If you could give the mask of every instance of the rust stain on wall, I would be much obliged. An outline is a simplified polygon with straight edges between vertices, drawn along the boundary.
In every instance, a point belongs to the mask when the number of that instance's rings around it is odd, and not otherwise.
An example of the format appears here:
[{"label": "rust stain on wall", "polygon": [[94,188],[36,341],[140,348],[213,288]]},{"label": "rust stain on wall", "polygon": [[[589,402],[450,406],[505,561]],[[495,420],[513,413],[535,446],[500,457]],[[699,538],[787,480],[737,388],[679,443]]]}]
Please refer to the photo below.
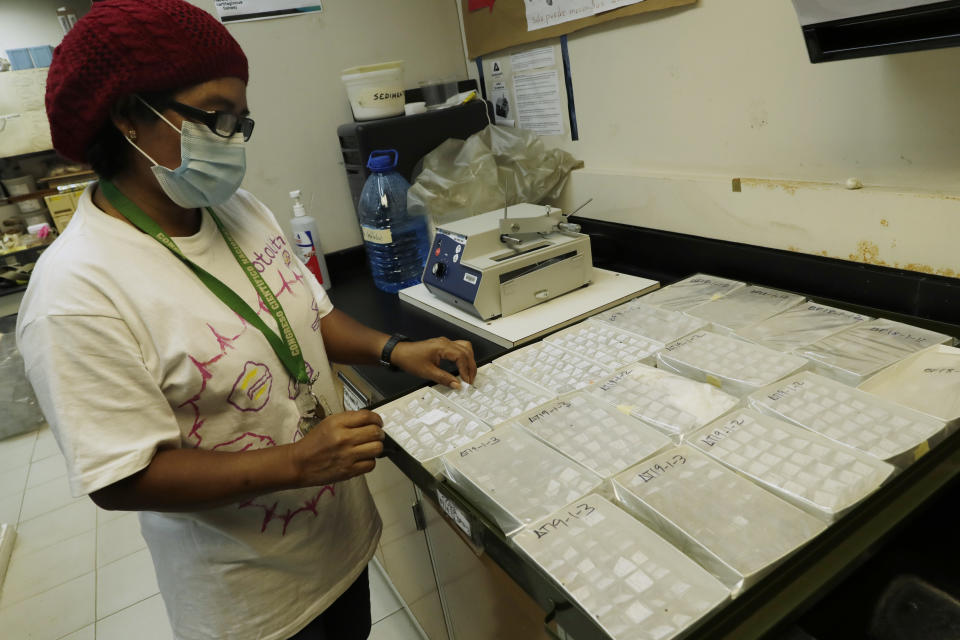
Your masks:
[{"label": "rust stain on wall", "polygon": [[[959,278],[960,274],[957,270],[950,268],[935,268],[930,265],[922,263],[910,263],[902,265],[897,261],[891,264],[880,258],[879,246],[867,240],[863,240],[858,243],[856,253],[849,254],[848,258],[853,261],[882,266],[887,266],[904,269],[917,272]],[[818,254],[829,257],[828,252],[822,251]]]},{"label": "rust stain on wall", "polygon": [[918,192],[909,194],[912,196],[940,200],[960,201],[960,196],[947,194],[943,193],[927,193]]},{"label": "rust stain on wall", "polygon": [[932,266],[920,263],[910,263],[903,266],[902,268],[909,270],[938,275],[949,277],[956,277],[960,276],[954,269],[948,268],[942,268],[934,269]]},{"label": "rust stain on wall", "polygon": [[882,266],[891,266],[879,257],[879,248],[876,244],[866,240],[863,240],[858,243],[856,252],[849,254],[849,259],[855,261]]},{"label": "rust stain on wall", "polygon": [[740,187],[763,187],[774,190],[780,189],[791,195],[795,195],[798,189],[821,189],[827,186],[835,186],[817,182],[766,179],[750,178],[739,178]]}]

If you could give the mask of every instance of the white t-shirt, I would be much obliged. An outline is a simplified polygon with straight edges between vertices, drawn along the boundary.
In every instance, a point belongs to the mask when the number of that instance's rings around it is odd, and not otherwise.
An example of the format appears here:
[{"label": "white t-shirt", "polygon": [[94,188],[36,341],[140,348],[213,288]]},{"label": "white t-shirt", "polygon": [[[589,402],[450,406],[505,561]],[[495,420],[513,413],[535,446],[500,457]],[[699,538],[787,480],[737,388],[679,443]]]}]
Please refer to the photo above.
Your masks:
[{"label": "white t-shirt", "polygon": [[[96,208],[87,189],[66,232],[40,257],[19,312],[17,336],[30,380],[67,463],[73,495],[89,494],[146,468],[159,446],[239,451],[290,443],[296,438],[298,388],[264,337],[211,293],[188,267],[150,236]],[[362,476],[334,485],[273,493],[221,508],[185,513],[140,512],[140,521],[175,635],[185,640],[287,639],[328,607],[359,576],[374,553],[382,525]],[[321,318],[333,308],[323,289],[292,253],[271,211],[249,194],[241,190],[215,211],[277,296],[295,331],[309,369],[320,373],[314,389],[336,411],[341,410],[321,336]],[[174,240],[185,254],[244,298],[272,330],[276,327],[206,210],[198,234]]]}]

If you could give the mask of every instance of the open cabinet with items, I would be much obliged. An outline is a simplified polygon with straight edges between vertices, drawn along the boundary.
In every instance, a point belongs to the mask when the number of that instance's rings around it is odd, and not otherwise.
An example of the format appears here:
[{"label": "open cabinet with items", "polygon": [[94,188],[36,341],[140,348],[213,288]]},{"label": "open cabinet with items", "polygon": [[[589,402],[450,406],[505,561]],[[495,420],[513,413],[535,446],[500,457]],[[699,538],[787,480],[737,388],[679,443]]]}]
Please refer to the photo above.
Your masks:
[{"label": "open cabinet with items", "polygon": [[44,67],[0,72],[0,215],[0,295],[22,290],[39,255],[54,238],[65,229],[77,205],[77,198],[84,188],[95,176],[88,166],[67,162],[54,152],[44,104],[44,99],[48,69]]},{"label": "open cabinet with items", "polygon": [[4,185],[0,198],[0,295],[22,290],[26,285],[33,267],[40,254],[67,226],[76,209],[83,190],[96,176],[88,166],[67,162],[52,151],[41,151],[24,155],[0,157],[0,184]]}]

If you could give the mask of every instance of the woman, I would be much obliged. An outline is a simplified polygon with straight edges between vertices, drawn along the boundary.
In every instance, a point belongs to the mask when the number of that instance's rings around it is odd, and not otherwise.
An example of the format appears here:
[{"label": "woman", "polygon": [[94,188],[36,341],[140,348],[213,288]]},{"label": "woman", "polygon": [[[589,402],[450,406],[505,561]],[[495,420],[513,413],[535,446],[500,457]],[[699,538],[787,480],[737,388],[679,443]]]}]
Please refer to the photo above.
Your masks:
[{"label": "woman", "polygon": [[246,102],[247,61],[237,43],[212,16],[180,0],[109,0],[97,2],[57,48],[48,79],[47,108],[55,148],[67,158],[92,163],[101,180],[85,192],[68,230],[44,253],[35,270],[18,318],[18,338],[30,379],[66,460],[73,494],[88,494],[103,509],[137,510],[176,637],[188,639],[366,638],[370,628],[366,567],[378,542],[380,522],[363,478],[383,451],[381,418],[369,411],[339,412],[328,361],[372,364],[382,360],[427,379],[457,386],[456,378],[437,367],[441,360],[455,361],[462,379],[471,382],[477,370],[469,343],[441,339],[407,343],[364,327],[332,307],[321,286],[291,254],[286,239],[269,209],[239,187],[245,167],[244,143],[254,130]]}]

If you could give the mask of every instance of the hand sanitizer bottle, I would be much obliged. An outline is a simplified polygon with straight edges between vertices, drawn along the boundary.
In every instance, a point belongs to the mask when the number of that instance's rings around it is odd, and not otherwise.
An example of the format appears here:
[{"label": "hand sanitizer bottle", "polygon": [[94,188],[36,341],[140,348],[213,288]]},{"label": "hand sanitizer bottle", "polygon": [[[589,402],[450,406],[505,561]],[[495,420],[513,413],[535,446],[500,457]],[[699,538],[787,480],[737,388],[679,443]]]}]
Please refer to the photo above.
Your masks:
[{"label": "hand sanitizer bottle", "polygon": [[301,201],[301,190],[290,191],[290,196],[294,201],[293,210],[295,215],[291,221],[295,253],[327,291],[331,286],[329,273],[320,244],[315,219],[306,215],[305,209]]}]

